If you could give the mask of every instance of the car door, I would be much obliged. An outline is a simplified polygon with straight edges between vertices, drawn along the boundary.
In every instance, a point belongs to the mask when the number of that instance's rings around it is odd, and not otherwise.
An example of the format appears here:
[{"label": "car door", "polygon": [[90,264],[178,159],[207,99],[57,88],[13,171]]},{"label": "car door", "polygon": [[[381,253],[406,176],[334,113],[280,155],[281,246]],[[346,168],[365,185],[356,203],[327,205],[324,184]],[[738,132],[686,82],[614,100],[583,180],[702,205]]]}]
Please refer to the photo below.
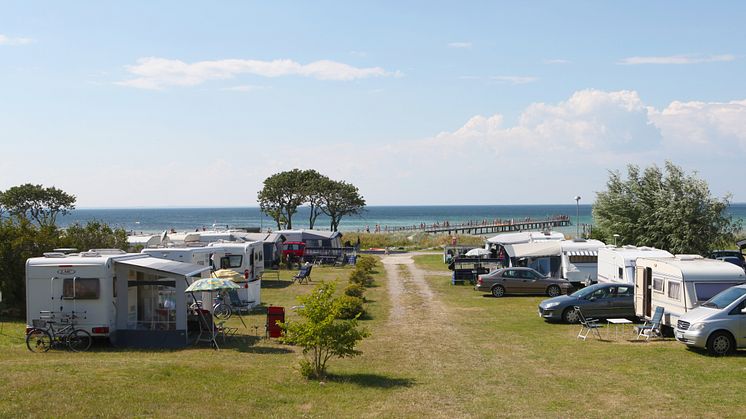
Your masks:
[{"label": "car door", "polygon": [[497,282],[504,286],[507,293],[523,293],[523,285],[522,280],[519,276],[519,270],[513,269],[508,269],[503,272],[501,281]]},{"label": "car door", "polygon": [[526,286],[527,292],[535,294],[543,294],[548,284],[544,276],[540,275],[538,272],[530,271],[523,271],[524,276],[526,280]]},{"label": "car door", "polygon": [[735,309],[731,313],[729,317],[733,317],[733,321],[737,323],[734,328],[738,334],[737,339],[736,346],[740,348],[746,348],[746,314],[742,311],[746,309],[746,297],[743,297],[741,303],[737,305]]},{"label": "car door", "polygon": [[610,317],[630,318],[634,316],[634,291],[632,285],[619,285],[616,289],[611,307],[612,313],[609,313]]},{"label": "car door", "polygon": [[593,317],[604,317],[609,310],[608,306],[610,302],[608,298],[608,288],[603,287],[596,290],[586,297],[587,303],[583,305],[582,309],[586,316]]}]

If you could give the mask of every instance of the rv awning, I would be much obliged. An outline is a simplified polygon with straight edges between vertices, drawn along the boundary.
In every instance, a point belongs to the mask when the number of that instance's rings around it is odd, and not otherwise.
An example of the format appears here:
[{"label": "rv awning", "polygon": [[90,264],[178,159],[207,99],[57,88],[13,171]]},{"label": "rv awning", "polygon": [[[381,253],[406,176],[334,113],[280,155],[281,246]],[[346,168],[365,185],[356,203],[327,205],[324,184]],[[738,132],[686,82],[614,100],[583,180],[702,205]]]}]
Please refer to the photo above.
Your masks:
[{"label": "rv awning", "polygon": [[578,250],[576,251],[568,251],[567,254],[569,256],[598,256],[598,254],[597,250]]},{"label": "rv awning", "polygon": [[157,271],[163,273],[168,276],[188,277],[197,275],[203,272],[211,269],[211,267],[156,258],[154,257],[145,257],[147,258],[142,258],[127,260],[115,261],[115,263],[129,266],[143,268]]},{"label": "rv awning", "polygon": [[518,258],[523,257],[559,256],[561,253],[561,245],[559,241],[542,241],[544,242],[522,243],[521,244],[505,245],[504,247],[509,256]]}]

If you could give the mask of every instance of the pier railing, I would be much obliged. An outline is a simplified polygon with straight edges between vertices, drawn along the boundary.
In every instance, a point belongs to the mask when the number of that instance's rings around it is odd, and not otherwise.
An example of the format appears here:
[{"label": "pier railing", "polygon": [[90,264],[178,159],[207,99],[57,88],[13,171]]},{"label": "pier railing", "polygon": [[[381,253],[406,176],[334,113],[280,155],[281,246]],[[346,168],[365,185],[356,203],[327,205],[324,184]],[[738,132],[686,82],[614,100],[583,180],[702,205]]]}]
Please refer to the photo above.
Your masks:
[{"label": "pier railing", "polygon": [[504,220],[500,219],[494,220],[488,220],[470,221],[459,223],[451,223],[447,221],[441,223],[427,224],[423,223],[418,225],[389,227],[391,226],[376,226],[374,232],[412,232],[421,231],[436,234],[460,234],[477,235],[506,232],[513,232],[529,230],[545,230],[554,228],[571,226],[570,217],[565,215],[560,215],[541,219],[535,219],[529,218]]}]

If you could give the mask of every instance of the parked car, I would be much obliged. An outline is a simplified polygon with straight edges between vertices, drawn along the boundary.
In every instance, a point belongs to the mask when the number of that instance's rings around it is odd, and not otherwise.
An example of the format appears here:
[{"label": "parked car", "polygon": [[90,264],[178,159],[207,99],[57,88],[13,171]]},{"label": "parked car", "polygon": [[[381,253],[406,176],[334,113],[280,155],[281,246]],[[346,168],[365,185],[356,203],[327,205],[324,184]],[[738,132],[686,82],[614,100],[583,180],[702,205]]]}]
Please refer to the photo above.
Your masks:
[{"label": "parked car", "polygon": [[559,296],[542,301],[538,307],[539,315],[546,320],[555,321],[563,321],[569,323],[578,323],[579,317],[574,308],[576,306],[580,307],[584,316],[596,318],[634,318],[634,289],[631,284],[599,283],[579,290],[569,295]]},{"label": "parked car", "polygon": [[687,312],[679,318],[674,333],[677,340],[691,347],[704,348],[712,355],[725,355],[733,352],[738,348],[746,348],[746,284],[729,288],[719,293],[696,308]]},{"label": "parked car", "polygon": [[567,280],[561,279],[549,278],[543,275],[534,269],[521,267],[498,269],[487,274],[479,275],[475,286],[475,290],[483,292],[489,292],[496,297],[501,297],[507,294],[545,294],[553,297],[567,292],[571,285]]}]

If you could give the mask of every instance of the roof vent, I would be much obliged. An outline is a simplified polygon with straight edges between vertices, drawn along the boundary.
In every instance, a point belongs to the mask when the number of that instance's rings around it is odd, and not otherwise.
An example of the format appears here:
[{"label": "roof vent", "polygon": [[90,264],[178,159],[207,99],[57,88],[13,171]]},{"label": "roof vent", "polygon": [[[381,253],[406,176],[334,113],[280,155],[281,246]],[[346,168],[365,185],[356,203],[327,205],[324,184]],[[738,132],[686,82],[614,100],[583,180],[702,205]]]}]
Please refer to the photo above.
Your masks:
[{"label": "roof vent", "polygon": [[89,252],[93,252],[98,254],[101,255],[103,254],[108,255],[125,254],[126,252],[122,250],[118,249],[110,248],[104,248],[102,249],[90,249]]},{"label": "roof vent", "polygon": [[684,261],[688,261],[700,259],[703,259],[703,257],[699,255],[693,254],[679,254],[675,255],[677,259]]},{"label": "roof vent", "polygon": [[43,253],[43,256],[47,258],[65,258],[66,256],[64,253],[60,252],[47,252]]},{"label": "roof vent", "polygon": [[95,251],[91,250],[87,252],[82,252],[80,253],[80,257],[100,257],[101,255],[101,254]]},{"label": "roof vent", "polygon": [[630,250],[635,249],[637,249],[637,247],[633,245],[626,245],[622,246],[622,248]]},{"label": "roof vent", "polygon": [[53,252],[65,253],[65,254],[77,252],[77,249],[75,248],[57,248],[53,249]]}]

